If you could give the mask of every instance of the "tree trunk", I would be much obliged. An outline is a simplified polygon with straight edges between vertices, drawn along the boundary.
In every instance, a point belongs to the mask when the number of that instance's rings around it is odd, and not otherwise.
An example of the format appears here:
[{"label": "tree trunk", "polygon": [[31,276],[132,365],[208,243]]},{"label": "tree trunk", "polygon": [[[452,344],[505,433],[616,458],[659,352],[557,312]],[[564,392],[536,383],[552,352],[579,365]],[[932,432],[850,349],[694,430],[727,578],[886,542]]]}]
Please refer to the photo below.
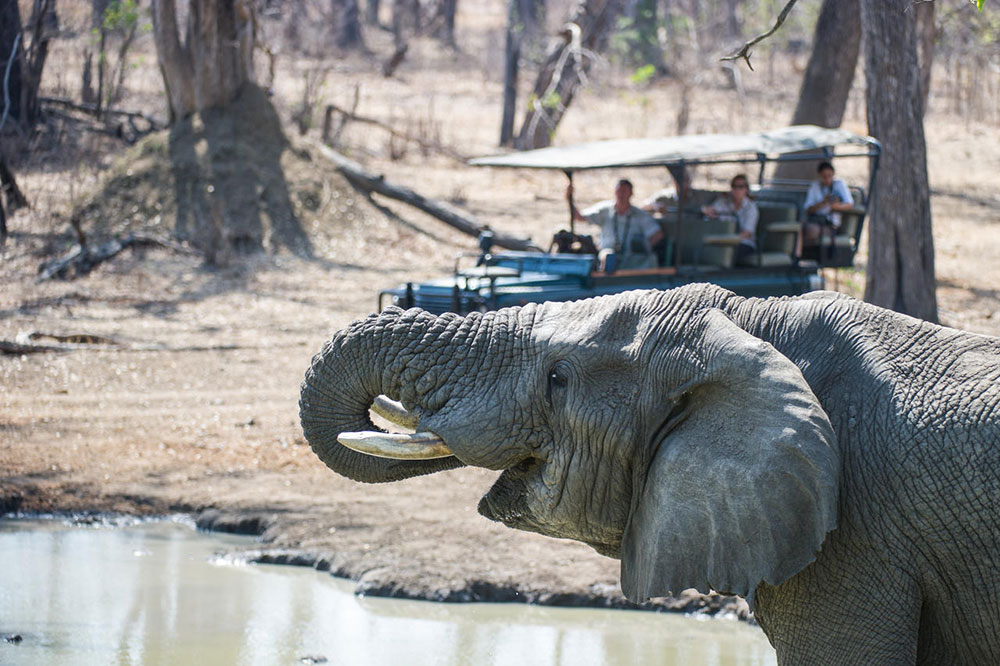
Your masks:
[{"label": "tree trunk", "polygon": [[3,193],[7,212],[12,213],[20,208],[28,206],[28,201],[18,186],[13,173],[10,169],[4,156],[0,153],[0,189]]},{"label": "tree trunk", "polygon": [[4,244],[8,235],[7,220],[7,214],[12,213],[21,207],[27,207],[27,201],[17,184],[4,156],[0,152],[0,190],[4,195],[0,204],[0,247]]},{"label": "tree trunk", "polygon": [[96,113],[99,115],[104,94],[104,86],[107,60],[105,52],[106,38],[106,32],[104,28],[104,18],[110,0],[91,0],[91,33],[99,35],[97,63],[97,87],[96,94],[92,86],[92,76],[93,58],[89,48],[85,55],[82,77],[82,101],[86,104],[95,104]]},{"label": "tree trunk", "polygon": [[435,36],[446,46],[450,48],[456,48],[457,46],[455,39],[455,18],[457,10],[457,0],[441,0],[439,7],[439,16],[434,20],[437,25],[435,32]]},{"label": "tree trunk", "polygon": [[741,4],[740,0],[727,0],[727,5],[726,9],[727,17],[726,26],[728,39],[738,40],[742,38],[742,23],[739,14]]},{"label": "tree trunk", "polygon": [[505,41],[505,53],[503,106],[499,146],[510,146],[513,140],[520,58],[522,32],[515,17],[516,13],[517,0],[510,0],[508,20]]},{"label": "tree trunk", "polygon": [[910,0],[861,0],[861,15],[865,47],[865,60],[869,133],[881,141],[883,149],[869,224],[869,262],[867,268],[865,301],[923,319],[937,321],[933,240],[923,121],[916,16]]},{"label": "tree trunk", "polygon": [[361,28],[359,0],[331,0],[331,13],[334,19],[334,46],[340,49],[355,49],[364,50],[364,45]]},{"label": "tree trunk", "polygon": [[192,0],[189,7],[185,42],[181,41],[178,29],[175,0],[153,0],[152,7],[154,34],[160,65],[168,95],[172,121],[182,119],[197,111],[227,105],[245,83],[253,81],[254,16],[250,0]]},{"label": "tree trunk", "polygon": [[408,42],[409,35],[416,31],[419,24],[419,0],[392,0],[392,31],[394,39],[394,45],[397,52],[404,50]]},{"label": "tree trunk", "polygon": [[22,75],[23,57],[23,41],[20,37],[21,29],[21,21],[18,1],[7,1],[0,4],[0,87],[0,116],[17,121],[21,120]]},{"label": "tree trunk", "polygon": [[55,9],[55,0],[34,0],[31,18],[22,35],[22,43],[29,34],[30,39],[25,47],[23,81],[20,100],[21,122],[24,127],[33,126],[40,117],[39,90],[47,57],[49,40],[58,32],[58,20]]},{"label": "tree trunk", "polygon": [[920,67],[920,75],[922,99],[924,112],[926,112],[928,102],[937,35],[935,16],[934,2],[921,2],[916,4],[917,20],[917,30],[919,42],[918,51]]},{"label": "tree trunk", "polygon": [[154,0],[152,7],[155,41],[171,110],[170,151],[177,208],[176,236],[193,241],[206,255],[209,263],[224,262],[231,252],[260,252],[266,243],[271,248],[285,247],[300,254],[311,255],[311,244],[297,219],[281,166],[281,157],[288,145],[277,112],[264,91],[253,85],[252,52],[254,41],[254,18],[252,0],[189,0],[187,29],[183,43],[178,30],[175,0]]},{"label": "tree trunk", "polygon": [[621,0],[580,0],[574,10],[568,23],[553,42],[536,80],[529,108],[515,144],[518,149],[529,149],[548,146],[559,122],[571,103],[577,90],[590,66],[590,58],[586,53],[598,53],[604,49],[610,29],[620,12]]},{"label": "tree trunk", "polygon": [[544,0],[509,0],[505,45],[504,90],[502,119],[499,146],[509,146],[513,144],[518,82],[523,51],[527,48],[530,54],[538,44],[544,22],[545,10]]},{"label": "tree trunk", "polygon": [[[813,49],[803,79],[796,108],[792,118],[792,124],[812,124],[835,129],[841,124],[853,81],[860,48],[861,32],[859,0],[824,0],[815,29]],[[816,162],[787,162],[779,165],[775,173],[775,178],[794,179],[810,179],[815,177]]]},{"label": "tree trunk", "polygon": [[380,4],[379,0],[367,0],[365,7],[365,22],[370,25],[377,26],[379,23],[379,8]]}]

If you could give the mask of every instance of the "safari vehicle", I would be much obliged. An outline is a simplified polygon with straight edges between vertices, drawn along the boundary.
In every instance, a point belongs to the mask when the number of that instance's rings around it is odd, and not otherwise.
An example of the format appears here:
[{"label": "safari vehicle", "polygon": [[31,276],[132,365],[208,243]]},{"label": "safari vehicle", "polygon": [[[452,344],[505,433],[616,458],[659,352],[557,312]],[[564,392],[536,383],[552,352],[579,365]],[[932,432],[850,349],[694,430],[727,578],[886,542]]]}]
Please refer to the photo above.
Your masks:
[{"label": "safari vehicle", "polygon": [[[740,265],[734,264],[738,239],[735,219],[705,219],[698,208],[689,205],[681,188],[658,220],[665,234],[657,269],[602,271],[591,238],[576,233],[571,214],[569,229],[556,234],[548,252],[492,252],[491,233],[481,234],[478,254],[459,256],[451,276],[420,283],[408,283],[379,293],[380,310],[387,298],[400,307],[420,307],[434,313],[483,311],[533,302],[572,300],[636,289],[654,288],[667,289],[694,282],[712,282],[745,296],[795,295],[823,288],[822,266],[851,267],[871,198],[881,149],[877,140],[841,130],[807,126],[796,126],[740,135],[692,135],[665,138],[611,140],[472,159],[469,164],[482,167],[562,170],[571,181],[575,172],[594,169],[665,168],[678,182],[687,168],[702,165],[728,165],[757,166],[757,181],[750,191],[760,211],[755,252]],[[846,158],[868,159],[868,187],[850,186],[856,207],[842,214],[840,227],[833,233],[824,233],[822,245],[802,248],[801,256],[795,256],[809,181],[779,180],[769,176],[777,162],[842,160]]]}]

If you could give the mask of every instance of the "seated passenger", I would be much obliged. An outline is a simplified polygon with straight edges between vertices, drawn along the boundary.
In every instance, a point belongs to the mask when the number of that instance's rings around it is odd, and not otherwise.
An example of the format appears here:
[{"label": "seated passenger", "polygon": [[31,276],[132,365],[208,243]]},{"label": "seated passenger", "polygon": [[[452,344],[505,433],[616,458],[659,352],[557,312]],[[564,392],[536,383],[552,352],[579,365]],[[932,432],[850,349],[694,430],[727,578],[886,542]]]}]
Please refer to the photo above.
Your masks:
[{"label": "seated passenger", "polygon": [[637,269],[657,267],[657,258],[651,249],[664,237],[659,224],[646,212],[631,204],[633,188],[631,181],[620,179],[615,190],[615,199],[600,202],[580,212],[572,201],[573,185],[569,185],[566,192],[567,200],[570,204],[574,220],[591,223],[600,226],[598,245],[601,249],[602,264],[610,252],[616,256],[615,269]]},{"label": "seated passenger", "polygon": [[743,174],[738,174],[732,178],[729,193],[718,198],[710,205],[702,208],[702,212],[706,217],[715,218],[732,219],[737,222],[740,241],[737,247],[735,260],[737,264],[745,263],[746,259],[756,252],[756,229],[759,216],[758,206],[749,198],[749,185],[747,177]]},{"label": "seated passenger", "polygon": [[829,229],[831,234],[835,234],[841,223],[841,212],[851,210],[854,204],[850,190],[842,180],[835,178],[835,170],[830,162],[822,162],[817,166],[818,179],[809,186],[803,206],[806,216],[802,230],[803,244],[817,244],[824,228]]}]

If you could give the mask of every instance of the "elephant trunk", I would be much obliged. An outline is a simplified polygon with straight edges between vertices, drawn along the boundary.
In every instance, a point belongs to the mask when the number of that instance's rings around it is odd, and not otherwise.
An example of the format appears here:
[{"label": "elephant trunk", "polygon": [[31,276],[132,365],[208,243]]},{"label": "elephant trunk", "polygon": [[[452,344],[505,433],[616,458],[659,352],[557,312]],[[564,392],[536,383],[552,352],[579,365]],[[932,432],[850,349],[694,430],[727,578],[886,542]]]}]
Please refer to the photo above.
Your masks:
[{"label": "elephant trunk", "polygon": [[[459,318],[452,316],[435,317],[419,310],[404,311],[392,308],[354,324],[335,335],[313,359],[302,385],[300,395],[300,417],[305,437],[316,454],[326,465],[341,475],[363,482],[388,482],[459,467],[464,464],[442,447],[444,457],[425,460],[405,460],[376,457],[355,451],[338,442],[338,437],[347,432],[378,430],[369,417],[369,410],[380,394],[397,400],[406,386],[415,384],[427,367],[428,358],[420,359],[420,350],[428,338],[436,338]],[[418,407],[413,389],[406,388],[410,408]]]}]

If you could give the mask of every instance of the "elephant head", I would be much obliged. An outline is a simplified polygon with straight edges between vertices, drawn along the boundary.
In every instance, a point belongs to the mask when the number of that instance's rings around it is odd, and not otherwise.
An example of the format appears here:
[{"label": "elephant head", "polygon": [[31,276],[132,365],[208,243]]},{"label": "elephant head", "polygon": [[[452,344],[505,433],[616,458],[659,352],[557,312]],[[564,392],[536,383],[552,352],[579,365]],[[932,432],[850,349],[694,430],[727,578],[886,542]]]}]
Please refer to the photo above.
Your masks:
[{"label": "elephant head", "polygon": [[[836,521],[840,459],[831,423],[797,367],[771,345],[745,331],[727,315],[726,305],[743,300],[715,287],[695,286],[664,292],[635,292],[570,303],[549,303],[462,317],[392,309],[358,322],[337,334],[314,359],[302,387],[300,407],[305,436],[324,463],[343,475],[367,482],[389,481],[470,464],[503,472],[478,507],[481,513],[508,526],[581,541],[622,562],[622,588],[636,601],[692,587],[749,595],[761,581],[779,585],[811,562]],[[402,403],[396,418],[417,424],[417,438],[381,435],[371,423],[367,411],[380,395]]]}]

